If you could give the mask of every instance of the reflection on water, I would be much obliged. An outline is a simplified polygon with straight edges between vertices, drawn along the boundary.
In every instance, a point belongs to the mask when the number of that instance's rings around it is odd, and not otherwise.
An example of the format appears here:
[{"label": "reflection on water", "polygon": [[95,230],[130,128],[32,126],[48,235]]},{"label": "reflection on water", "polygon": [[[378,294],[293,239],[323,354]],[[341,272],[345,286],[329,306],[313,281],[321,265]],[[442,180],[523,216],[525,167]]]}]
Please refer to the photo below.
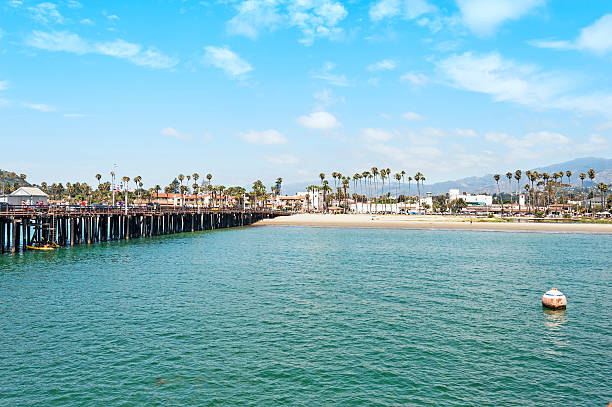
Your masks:
[{"label": "reflection on water", "polygon": [[566,310],[564,309],[559,310],[555,310],[543,308],[543,313],[545,318],[544,323],[545,327],[551,331],[558,331],[565,325],[567,321]]},{"label": "reflection on water", "polygon": [[563,329],[567,322],[566,309],[555,310],[543,308],[544,321],[544,325],[548,333],[548,337],[551,347],[545,351],[550,354],[561,355],[560,349],[569,346],[569,343]]}]

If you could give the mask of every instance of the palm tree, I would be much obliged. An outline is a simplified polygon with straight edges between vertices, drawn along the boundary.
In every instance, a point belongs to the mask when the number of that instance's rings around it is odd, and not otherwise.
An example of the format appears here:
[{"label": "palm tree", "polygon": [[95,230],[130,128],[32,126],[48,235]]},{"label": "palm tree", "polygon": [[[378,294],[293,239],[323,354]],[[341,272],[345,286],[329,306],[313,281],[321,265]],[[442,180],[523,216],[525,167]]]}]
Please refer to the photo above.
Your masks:
[{"label": "palm tree", "polygon": [[323,193],[324,209],[327,209],[327,201],[326,196],[327,198],[327,192],[330,192],[331,190],[329,183],[327,180],[323,180],[323,187],[322,185]]},{"label": "palm tree", "polygon": [[278,177],[276,180],[276,186],[277,194],[280,195],[281,193],[281,188],[283,180],[281,177]]},{"label": "palm tree", "polygon": [[371,202],[369,198],[370,198],[370,190],[369,181],[371,177],[371,173],[367,170],[362,172],[362,177],[366,184],[366,193],[367,197],[366,202],[369,202],[369,207],[368,212],[371,212]]},{"label": "palm tree", "polygon": [[321,212],[324,212],[326,204],[326,199],[325,201],[326,196],[325,183],[325,173],[321,173],[320,172],[319,177],[321,181],[321,184],[323,188],[323,204],[321,210]]},{"label": "palm tree", "polygon": [[379,171],[377,167],[372,167],[371,169],[373,180],[374,189],[373,193],[373,197],[375,205],[374,213],[375,211],[376,213],[378,208],[377,201],[377,197],[378,193],[377,188],[377,184],[376,180],[378,175],[379,175]]},{"label": "palm tree", "polygon": [[512,172],[507,172],[506,175],[507,178],[509,183],[510,191],[510,204],[512,205],[513,198],[512,197],[512,188],[511,183],[513,176]]},{"label": "palm tree", "polygon": [[346,209],[348,205],[347,192],[346,193],[347,188],[350,188],[349,178],[347,177],[342,177],[342,185],[344,193],[344,198],[345,202],[344,209],[344,213],[346,213]]},{"label": "palm tree", "polygon": [[607,209],[607,197],[608,185],[602,182],[600,184],[599,182],[598,188],[600,189],[602,198],[602,212],[605,212]]},{"label": "palm tree", "polygon": [[125,189],[125,208],[127,214],[128,200],[128,184],[130,180],[130,177],[124,176],[122,178],[123,183],[124,181]]},{"label": "palm tree", "polygon": [[516,170],[514,176],[514,177],[517,181],[517,199],[519,206],[519,215],[521,210],[520,205],[520,181],[522,177],[522,171],[520,170]]},{"label": "palm tree", "polygon": [[135,184],[135,194],[138,189],[139,185],[139,184],[142,178],[141,176],[135,176],[133,180]]},{"label": "palm tree", "polygon": [[[594,169],[590,169],[586,172],[588,176],[591,181],[591,196],[593,196],[593,192],[594,184],[593,180],[595,179],[596,174]],[[590,201],[591,213],[592,214],[593,214],[592,207],[592,197]]]},{"label": "palm tree", "polygon": [[421,201],[420,196],[421,198],[420,186],[419,182],[421,178],[424,175],[420,172],[417,172],[414,177],[414,179],[417,185],[418,193],[418,212],[420,215],[420,205]]},{"label": "palm tree", "polygon": [[383,199],[383,206],[383,212],[386,212],[386,200],[384,200],[383,198],[385,194],[384,193],[385,187],[386,171],[385,169],[381,169],[380,172],[380,176],[382,184],[381,191],[381,199]]},{"label": "palm tree", "polygon": [[399,214],[399,192],[401,185],[402,176],[401,173],[396,173],[395,176],[396,182],[397,180],[396,191],[396,207]]},{"label": "palm tree", "polygon": [[498,199],[501,203],[502,211],[502,217],[504,212],[503,205],[503,200],[501,197],[501,193],[499,184],[500,176],[499,174],[495,174],[493,177],[497,184],[498,194]]}]

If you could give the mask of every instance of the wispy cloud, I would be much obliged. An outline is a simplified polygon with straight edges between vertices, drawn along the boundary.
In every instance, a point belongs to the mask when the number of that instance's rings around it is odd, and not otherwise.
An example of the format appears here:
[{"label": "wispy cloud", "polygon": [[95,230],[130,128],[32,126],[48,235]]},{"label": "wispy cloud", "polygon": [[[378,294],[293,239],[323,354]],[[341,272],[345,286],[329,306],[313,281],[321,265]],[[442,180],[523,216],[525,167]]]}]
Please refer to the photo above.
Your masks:
[{"label": "wispy cloud", "polygon": [[158,69],[171,68],[178,64],[178,59],[164,55],[160,51],[153,47],[144,48],[140,44],[130,43],[121,39],[105,42],[94,42],[81,38],[79,35],[65,31],[54,31],[50,32],[34,31],[25,40],[26,45],[36,48],[51,51],[60,51],[74,53],[81,55],[86,54],[94,54],[105,55],[127,60],[137,65]]},{"label": "wispy cloud", "polygon": [[474,33],[481,36],[489,36],[495,33],[499,26],[509,20],[516,20],[531,12],[535,9],[545,4],[547,0],[497,0],[493,1],[489,0],[456,0],[460,11],[460,16],[463,23]]},{"label": "wispy cloud", "polygon": [[417,113],[413,112],[406,112],[401,115],[401,116],[403,119],[413,121],[417,121],[424,120],[424,117]]},{"label": "wispy cloud", "polygon": [[365,128],[361,130],[361,136],[366,140],[372,142],[385,142],[391,140],[393,137],[393,133],[389,131],[377,128]]},{"label": "wispy cloud", "polygon": [[216,67],[223,70],[227,75],[233,79],[240,79],[245,77],[245,75],[253,69],[251,65],[227,47],[206,46],[205,49],[205,63]]},{"label": "wispy cloud", "polygon": [[167,127],[162,129],[161,132],[162,135],[171,137],[184,140],[188,140],[194,138],[191,134],[179,132],[177,129],[171,127]]},{"label": "wispy cloud", "polygon": [[253,144],[262,144],[266,145],[283,144],[287,143],[286,137],[275,129],[269,129],[262,131],[257,131],[251,130],[245,133],[239,133],[239,137],[240,137],[247,142]]},{"label": "wispy cloud", "polygon": [[566,75],[543,71],[539,66],[518,63],[505,59],[497,53],[478,55],[468,52],[461,55],[454,55],[439,62],[438,67],[451,86],[456,88],[490,95],[496,101],[502,101],[518,103],[536,109],[558,109],[583,113],[596,113],[612,116],[612,94],[603,92],[584,93],[576,90],[578,87],[574,80]]},{"label": "wispy cloud", "polygon": [[297,164],[301,161],[298,158],[293,155],[289,154],[280,154],[278,155],[270,156],[266,157],[266,160],[271,163],[275,164],[284,165],[292,165]]},{"label": "wispy cloud", "polygon": [[52,23],[63,24],[65,20],[57,8],[56,4],[49,2],[44,2],[38,4],[35,6],[28,7],[28,10],[31,14],[32,18],[41,22],[45,24]]},{"label": "wispy cloud", "polygon": [[42,112],[49,112],[54,111],[57,109],[56,108],[50,105],[44,104],[35,104],[27,102],[22,102],[21,105],[26,108],[39,111]]},{"label": "wispy cloud", "polygon": [[400,16],[406,19],[414,19],[428,13],[432,13],[437,11],[437,7],[429,3],[425,0],[381,0],[371,4],[369,11],[369,16],[372,21],[378,21],[389,18]]},{"label": "wispy cloud", "polygon": [[397,66],[397,65],[396,61],[389,59],[384,59],[368,66],[368,70],[371,71],[387,71],[394,70]]},{"label": "wispy cloud", "polygon": [[335,68],[335,64],[331,62],[326,62],[323,66],[319,71],[311,72],[311,77],[323,80],[327,82],[331,85],[344,87],[350,84],[348,80],[345,75],[332,72]]},{"label": "wispy cloud", "polygon": [[341,123],[331,114],[327,112],[323,111],[316,111],[318,112],[313,112],[307,115],[302,116],[297,119],[297,122],[304,127],[317,130],[326,131],[332,130],[341,126]]},{"label": "wispy cloud", "polygon": [[574,41],[549,39],[543,40],[533,40],[529,42],[531,45],[542,48],[546,48],[562,50],[567,50],[572,49],[588,51],[599,55],[603,55],[612,52],[612,14],[608,14],[603,16],[592,24],[582,29],[579,36]]},{"label": "wispy cloud", "polygon": [[8,87],[8,81],[4,80],[5,81],[0,81],[0,91],[6,90]]},{"label": "wispy cloud", "polygon": [[462,137],[474,138],[478,136],[477,132],[472,129],[455,129],[455,134],[456,134]]},{"label": "wispy cloud", "polygon": [[332,0],[294,1],[282,0],[242,0],[236,6],[237,14],[226,24],[230,33],[247,36],[252,39],[256,39],[262,30],[273,30],[284,27],[294,27],[299,29],[302,33],[301,43],[308,46],[312,44],[316,38],[326,37],[333,38],[340,37],[344,31],[337,25],[347,16],[347,12],[342,3]]},{"label": "wispy cloud", "polygon": [[428,82],[429,78],[425,75],[421,73],[415,72],[408,72],[403,75],[399,79],[403,82],[408,82],[414,85],[418,86],[423,85]]}]

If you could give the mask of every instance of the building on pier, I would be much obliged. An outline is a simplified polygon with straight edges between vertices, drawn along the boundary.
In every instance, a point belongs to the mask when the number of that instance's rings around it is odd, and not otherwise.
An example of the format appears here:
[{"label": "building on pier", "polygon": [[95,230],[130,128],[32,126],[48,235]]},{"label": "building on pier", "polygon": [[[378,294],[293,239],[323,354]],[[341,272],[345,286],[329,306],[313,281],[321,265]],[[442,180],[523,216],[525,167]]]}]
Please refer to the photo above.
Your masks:
[{"label": "building on pier", "polygon": [[48,195],[38,188],[36,187],[21,187],[16,190],[10,194],[6,195],[0,195],[0,202],[7,203],[11,205],[46,205],[48,201]]}]

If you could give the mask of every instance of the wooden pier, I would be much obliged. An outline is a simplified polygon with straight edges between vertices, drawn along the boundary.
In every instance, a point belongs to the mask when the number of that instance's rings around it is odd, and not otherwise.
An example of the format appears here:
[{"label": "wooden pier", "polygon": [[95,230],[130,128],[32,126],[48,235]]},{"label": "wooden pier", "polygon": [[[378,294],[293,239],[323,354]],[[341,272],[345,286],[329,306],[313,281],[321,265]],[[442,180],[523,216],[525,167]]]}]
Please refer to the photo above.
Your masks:
[{"label": "wooden pier", "polygon": [[125,240],[180,233],[246,226],[263,219],[279,216],[280,212],[265,210],[239,210],[227,209],[215,210],[200,208],[164,208],[160,209],[146,208],[131,208],[126,212],[122,208],[72,207],[64,208],[42,207],[7,207],[0,209],[0,253],[15,253],[26,250],[36,242],[48,242],[60,246],[70,246],[111,241]]}]

